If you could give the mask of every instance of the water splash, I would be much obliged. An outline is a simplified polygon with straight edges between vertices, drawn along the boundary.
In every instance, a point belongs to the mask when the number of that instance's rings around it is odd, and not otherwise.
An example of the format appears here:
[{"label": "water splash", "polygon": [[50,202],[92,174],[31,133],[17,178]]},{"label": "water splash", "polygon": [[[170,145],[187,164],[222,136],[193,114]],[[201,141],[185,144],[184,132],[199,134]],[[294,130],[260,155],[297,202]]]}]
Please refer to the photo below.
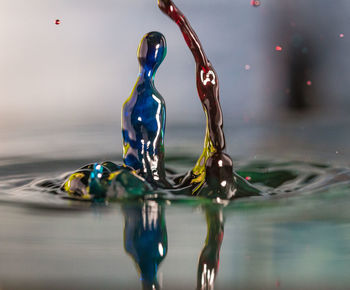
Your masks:
[{"label": "water splash", "polygon": [[[208,59],[197,35],[180,9],[170,0],[159,0],[158,5],[161,10],[178,25],[194,58],[196,66],[196,83],[199,98],[202,104],[207,123],[203,152],[192,169],[185,173],[180,173],[166,169],[164,160],[165,154],[164,141],[166,112],[164,99],[156,89],[154,85],[154,79],[157,69],[165,58],[167,49],[165,37],[160,32],[150,32],[143,37],[138,48],[138,58],[140,66],[140,72],[134,88],[130,96],[124,104],[122,114],[123,158],[125,164],[119,165],[112,162],[94,163],[83,167],[61,180],[56,182],[56,187],[71,198],[81,200],[117,200],[147,198],[172,200],[195,196],[208,198],[220,203],[228,200],[245,197],[271,196],[304,189],[306,185],[310,186],[320,173],[308,173],[307,177],[289,168],[267,169],[255,167],[233,171],[232,159],[225,153],[226,143],[223,128],[223,117],[219,99],[219,80],[214,68]],[[278,45],[275,50],[282,51],[283,47]],[[44,182],[41,186],[48,184]]]},{"label": "water splash", "polygon": [[[327,185],[330,183],[319,184],[318,176],[323,174],[309,172],[307,176],[303,176],[300,172],[284,168],[271,169],[272,164],[266,165],[267,171],[258,167],[252,167],[234,172],[232,159],[225,153],[226,143],[223,127],[223,117],[219,99],[219,80],[214,68],[206,55],[198,37],[187,19],[178,7],[170,0],[159,0],[158,5],[161,11],[177,24],[194,58],[196,67],[196,84],[199,98],[202,104],[206,120],[206,130],[203,151],[192,169],[185,173],[166,169],[164,160],[165,156],[164,142],[166,115],[165,102],[163,98],[154,86],[154,79],[156,71],[166,56],[167,49],[165,37],[160,32],[150,32],[143,37],[140,43],[137,54],[140,67],[139,75],[134,88],[130,96],[123,105],[122,116],[123,158],[124,164],[120,165],[110,161],[89,164],[71,173],[58,178],[37,182],[29,188],[41,189],[55,193],[62,197],[79,200],[97,201],[133,199],[144,198],[174,200],[195,196],[208,198],[219,203],[224,203],[228,200],[244,197],[250,197],[269,196],[298,191],[307,187],[310,191]],[[332,176],[330,184],[338,183],[339,178],[338,173]],[[281,51],[283,47],[278,45],[275,50]],[[311,186],[317,184],[316,188]]]},{"label": "water splash", "polygon": [[69,196],[81,199],[100,199],[114,194],[117,199],[123,192],[122,197],[132,197],[145,195],[154,190],[168,189],[167,193],[208,197],[214,199],[218,198],[226,200],[244,196],[254,196],[259,195],[259,191],[248,183],[245,179],[234,173],[232,159],[225,153],[226,143],[223,128],[223,117],[219,99],[219,80],[214,68],[206,55],[197,35],[184,15],[172,1],[166,1],[158,0],[158,7],[178,25],[188,46],[192,53],[196,64],[196,82],[198,94],[202,104],[206,118],[206,131],[203,151],[193,168],[186,173],[181,174],[166,174],[164,159],[165,154],[164,143],[166,112],[164,99],[156,89],[154,85],[155,73],[165,57],[167,49],[165,37],[160,32],[150,32],[143,37],[140,43],[137,54],[140,67],[138,79],[130,96],[123,105],[122,119],[123,154],[124,166],[118,166],[114,164],[111,168],[103,164],[90,165],[86,168],[71,175],[62,187]]}]

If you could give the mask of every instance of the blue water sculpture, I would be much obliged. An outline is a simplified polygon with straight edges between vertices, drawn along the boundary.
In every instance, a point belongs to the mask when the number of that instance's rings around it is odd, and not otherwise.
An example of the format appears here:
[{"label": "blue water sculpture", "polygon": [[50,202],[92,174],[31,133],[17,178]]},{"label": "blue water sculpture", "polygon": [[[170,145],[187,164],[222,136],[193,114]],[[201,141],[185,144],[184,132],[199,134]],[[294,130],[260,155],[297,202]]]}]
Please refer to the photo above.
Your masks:
[{"label": "blue water sculpture", "polygon": [[129,166],[136,170],[139,175],[143,177],[154,186],[168,188],[170,185],[165,177],[164,158],[164,137],[166,118],[166,111],[164,99],[156,89],[154,83],[155,74],[158,68],[166,56],[167,49],[165,36],[158,32],[150,32],[145,35],[141,41],[139,46],[137,55],[140,66],[140,70],[138,78],[134,88],[130,96],[123,105],[122,114],[123,161],[125,165]]}]

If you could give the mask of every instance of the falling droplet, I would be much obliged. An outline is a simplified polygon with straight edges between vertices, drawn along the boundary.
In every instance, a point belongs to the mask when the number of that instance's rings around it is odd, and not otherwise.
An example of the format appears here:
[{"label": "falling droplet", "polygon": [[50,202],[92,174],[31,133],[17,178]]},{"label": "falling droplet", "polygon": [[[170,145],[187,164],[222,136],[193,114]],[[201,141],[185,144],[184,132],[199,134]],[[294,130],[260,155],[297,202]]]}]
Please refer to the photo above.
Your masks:
[{"label": "falling droplet", "polygon": [[340,38],[344,38],[344,34],[342,33],[340,34],[339,35]]},{"label": "falling droplet", "polygon": [[261,1],[259,0],[252,0],[251,2],[251,6],[255,7],[259,7],[261,5]]},{"label": "falling droplet", "polygon": [[245,70],[247,70],[247,71],[251,69],[251,66],[248,64],[245,65]]},{"label": "falling droplet", "polygon": [[309,86],[313,85],[312,84],[312,81],[309,80],[305,83]]},{"label": "falling droplet", "polygon": [[61,23],[62,22],[58,19],[56,19],[55,22],[56,25],[60,25]]},{"label": "falling droplet", "polygon": [[277,51],[282,51],[283,50],[282,46],[278,45],[275,47],[276,52]]}]

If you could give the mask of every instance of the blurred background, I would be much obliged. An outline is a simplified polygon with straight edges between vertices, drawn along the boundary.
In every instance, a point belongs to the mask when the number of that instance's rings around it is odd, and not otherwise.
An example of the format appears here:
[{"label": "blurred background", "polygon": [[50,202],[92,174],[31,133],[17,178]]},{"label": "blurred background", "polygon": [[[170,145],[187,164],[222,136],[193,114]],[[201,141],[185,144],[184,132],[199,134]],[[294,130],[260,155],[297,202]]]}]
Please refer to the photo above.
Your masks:
[{"label": "blurred background", "polygon": [[[130,94],[138,73],[136,50],[141,37],[149,31],[158,30],[166,36],[168,44],[168,55],[158,71],[155,82],[167,105],[167,121],[166,144],[169,151],[187,148],[196,153],[201,151],[205,120],[195,87],[194,61],[177,27],[159,11],[155,0],[135,0],[131,1],[111,0],[2,0],[0,4],[0,16],[2,23],[0,30],[1,45],[0,50],[0,151],[2,156],[43,155],[58,157],[72,151],[78,154],[100,153],[105,155],[121,153],[120,114],[122,104]],[[350,46],[350,2],[346,0],[331,1],[323,0],[265,0],[260,1],[240,0],[235,1],[221,0],[177,0],[176,4],[181,8],[192,24],[220,78],[221,99],[230,154],[252,158],[259,156],[306,157],[340,162],[349,157],[350,137],[348,133],[350,100],[348,86],[350,60],[348,53]]]}]

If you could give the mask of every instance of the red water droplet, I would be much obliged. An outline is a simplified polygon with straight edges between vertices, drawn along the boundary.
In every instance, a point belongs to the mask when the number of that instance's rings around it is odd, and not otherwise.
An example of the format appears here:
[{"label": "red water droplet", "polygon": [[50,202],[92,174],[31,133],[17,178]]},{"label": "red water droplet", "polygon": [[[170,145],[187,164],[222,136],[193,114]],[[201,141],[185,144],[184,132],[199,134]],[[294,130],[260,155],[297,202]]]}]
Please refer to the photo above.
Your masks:
[{"label": "red water droplet", "polygon": [[282,51],[283,49],[283,47],[279,45],[278,44],[275,48],[276,51]]},{"label": "red water droplet", "polygon": [[255,7],[259,7],[261,5],[261,1],[259,0],[252,0],[251,2],[251,6]]},{"label": "red water droplet", "polygon": [[340,34],[339,35],[340,38],[344,38],[344,34],[342,33]]},{"label": "red water droplet", "polygon": [[312,84],[312,81],[309,80],[305,83],[309,86],[313,85]]},{"label": "red water droplet", "polygon": [[55,22],[56,25],[58,25],[62,22],[58,19],[56,19]]},{"label": "red water droplet", "polygon": [[250,181],[252,178],[249,176],[247,176],[244,178],[248,181]]}]

